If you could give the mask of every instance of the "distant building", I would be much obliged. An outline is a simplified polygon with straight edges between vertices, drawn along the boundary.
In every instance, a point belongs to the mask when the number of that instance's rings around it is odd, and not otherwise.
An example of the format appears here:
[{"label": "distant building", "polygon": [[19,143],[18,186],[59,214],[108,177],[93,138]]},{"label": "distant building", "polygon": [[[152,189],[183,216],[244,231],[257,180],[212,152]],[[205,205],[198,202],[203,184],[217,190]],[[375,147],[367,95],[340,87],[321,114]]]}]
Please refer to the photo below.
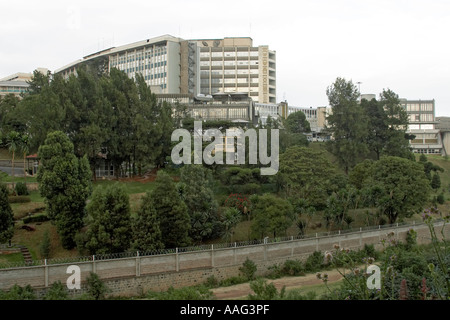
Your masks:
[{"label": "distant building", "polygon": [[134,78],[137,73],[141,73],[154,94],[175,94],[210,95],[220,93],[229,93],[246,94],[254,101],[264,103],[276,103],[276,63],[275,52],[269,50],[267,46],[254,47],[251,38],[235,38],[186,40],[168,35],[158,37],[121,46],[109,48],[84,57],[56,70],[54,74],[60,74],[67,78],[70,74],[76,74],[77,67],[87,63],[100,65],[107,72],[114,68],[124,71],[130,78]]},{"label": "distant building", "polygon": [[442,155],[446,156],[450,155],[450,117],[436,117],[436,129],[438,129],[440,133],[440,138],[442,142]]},{"label": "distant building", "polygon": [[[29,86],[28,82],[32,80],[33,73],[26,73],[18,72],[11,75],[4,77],[0,79],[0,96],[4,96],[10,94],[12,94],[19,97],[23,94],[28,90]],[[46,74],[48,71],[48,69],[42,68],[37,68],[36,70],[42,73]]]},{"label": "distant building", "polygon": [[269,46],[261,46],[255,47],[251,38],[246,37],[242,38],[234,38],[191,40],[196,42],[200,50],[201,94],[230,93],[234,92],[241,93],[247,93],[251,99],[257,103],[272,104],[276,103],[276,51],[269,50]]},{"label": "distant building", "polygon": [[410,142],[413,152],[417,153],[432,154],[443,154],[443,146],[440,131],[436,126],[438,123],[435,118],[435,100],[413,100],[401,99],[401,103],[408,115],[409,121],[407,133],[415,136],[415,138]]}]

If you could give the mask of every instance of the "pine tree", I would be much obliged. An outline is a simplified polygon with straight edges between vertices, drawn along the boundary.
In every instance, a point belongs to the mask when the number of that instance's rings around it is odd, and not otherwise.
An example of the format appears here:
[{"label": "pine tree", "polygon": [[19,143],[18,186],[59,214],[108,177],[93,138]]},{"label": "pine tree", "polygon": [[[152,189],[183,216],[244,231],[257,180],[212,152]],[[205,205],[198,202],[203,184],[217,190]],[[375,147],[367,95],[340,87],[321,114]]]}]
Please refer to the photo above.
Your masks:
[{"label": "pine tree", "polygon": [[85,246],[91,254],[99,254],[120,253],[129,249],[131,242],[131,219],[129,197],[122,184],[116,183],[105,188],[97,187],[93,192],[91,201],[87,207],[87,211],[88,215],[86,220],[88,227],[85,236]]},{"label": "pine tree", "polygon": [[141,199],[141,205],[137,213],[137,217],[133,219],[132,223],[133,237],[134,240],[132,246],[133,250],[144,251],[150,251],[164,248],[162,240],[162,234],[160,229],[160,225],[155,208],[154,208],[150,193],[147,192]]},{"label": "pine tree", "polygon": [[221,230],[220,221],[218,213],[218,206],[217,202],[214,198],[214,194],[212,188],[213,179],[209,170],[200,165],[186,165],[180,171],[180,176],[179,191],[188,209],[191,221],[190,237],[196,241],[206,240],[219,235]]},{"label": "pine tree", "polygon": [[71,249],[75,247],[75,236],[83,225],[83,219],[85,215],[86,201],[92,191],[90,169],[88,161],[86,157],[79,159],[75,156],[73,145],[67,136],[62,131],[56,131],[48,134],[44,144],[39,147],[38,155],[41,162],[38,172],[37,178],[41,195],[45,198],[45,202],[47,206],[47,213],[50,218],[56,225],[63,247],[67,249]]},{"label": "pine tree", "polygon": [[190,224],[190,219],[186,205],[182,200],[171,177],[166,173],[160,170],[155,181],[155,188],[151,193],[151,198],[159,219],[161,232],[163,236],[163,242],[166,248],[184,247],[190,244],[191,240],[189,236]]},{"label": "pine tree", "polygon": [[0,184],[0,243],[5,243],[11,240],[14,234],[14,225],[13,212],[9,203],[8,196],[8,190],[5,184]]}]

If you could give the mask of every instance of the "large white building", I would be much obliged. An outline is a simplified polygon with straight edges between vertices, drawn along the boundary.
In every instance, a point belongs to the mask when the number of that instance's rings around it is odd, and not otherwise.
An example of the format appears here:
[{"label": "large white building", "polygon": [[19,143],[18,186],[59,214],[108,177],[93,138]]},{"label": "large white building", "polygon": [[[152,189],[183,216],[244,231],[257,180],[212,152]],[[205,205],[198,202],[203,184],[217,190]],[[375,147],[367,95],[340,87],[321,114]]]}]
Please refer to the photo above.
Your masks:
[{"label": "large white building", "polygon": [[407,133],[416,136],[411,142],[412,151],[416,153],[435,154],[442,154],[444,153],[442,140],[439,128],[436,127],[437,123],[435,116],[435,100],[413,100],[401,99],[401,103],[408,115],[409,121]]},{"label": "large white building", "polygon": [[269,103],[276,103],[276,67],[275,52],[269,50],[268,46],[253,47],[252,38],[236,38],[187,40],[167,35],[148,39],[122,46],[109,48],[86,56],[63,67],[55,70],[55,74],[61,74],[66,77],[75,72],[80,64],[93,63],[103,66],[106,71],[116,68],[125,72],[130,78],[134,78],[137,73],[141,73],[154,93],[165,94],[178,94],[209,95],[219,93],[236,93],[247,94],[254,102]]}]

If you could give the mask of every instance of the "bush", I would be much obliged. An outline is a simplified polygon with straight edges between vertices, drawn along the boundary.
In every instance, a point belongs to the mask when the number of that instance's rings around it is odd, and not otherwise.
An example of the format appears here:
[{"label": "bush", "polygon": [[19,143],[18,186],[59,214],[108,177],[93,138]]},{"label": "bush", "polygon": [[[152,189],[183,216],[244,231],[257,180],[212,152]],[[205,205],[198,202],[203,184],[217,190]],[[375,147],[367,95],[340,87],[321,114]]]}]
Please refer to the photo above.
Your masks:
[{"label": "bush", "polygon": [[322,269],[324,265],[324,255],[322,252],[318,251],[314,251],[314,253],[310,255],[307,259],[305,263],[305,271],[308,272],[314,272],[318,271]]},{"label": "bush", "polygon": [[99,300],[104,299],[106,294],[108,290],[106,286],[96,273],[91,272],[89,276],[87,278],[87,287],[88,296],[93,299],[95,300]]},{"label": "bush", "polygon": [[440,193],[437,197],[437,199],[436,199],[439,204],[444,204],[445,202],[445,198],[443,193]]},{"label": "bush", "polygon": [[219,286],[221,287],[225,287],[234,285],[244,283],[248,281],[247,279],[241,276],[234,276],[221,281],[220,280]]},{"label": "bush", "polygon": [[27,196],[23,196],[17,195],[19,196],[9,196],[9,203],[24,203],[31,202],[31,198]]},{"label": "bush", "polygon": [[257,267],[255,263],[247,257],[242,267],[239,268],[239,271],[241,271],[246,279],[249,280],[254,280],[256,271],[257,271]]},{"label": "bush", "polygon": [[274,300],[278,299],[283,298],[283,297],[285,293],[285,289],[284,286],[280,293],[277,290],[273,283],[268,284],[266,280],[260,278],[260,279],[253,281],[250,283],[250,287],[254,292],[254,294],[249,294],[248,296],[248,300]]},{"label": "bush", "polygon": [[57,280],[59,281],[53,283],[48,291],[44,297],[44,300],[67,300],[68,296],[66,288],[62,285],[61,281]]},{"label": "bush", "polygon": [[48,230],[44,233],[44,237],[42,243],[41,241],[40,249],[40,253],[43,258],[48,259],[50,255],[51,245],[51,243]]},{"label": "bush", "polygon": [[35,300],[36,296],[32,287],[29,285],[22,287],[16,284],[14,285],[13,285],[9,291],[5,292],[0,292],[0,299],[3,300]]},{"label": "bush", "polygon": [[25,183],[21,182],[17,182],[15,186],[15,191],[18,196],[27,195],[29,195],[29,192],[27,187]]},{"label": "bush", "polygon": [[44,214],[40,214],[42,215],[37,215],[26,217],[23,220],[24,223],[26,224],[36,222],[45,222],[50,220],[48,216]]},{"label": "bush", "polygon": [[213,296],[212,292],[205,286],[195,286],[191,287],[187,287],[176,289],[171,287],[165,292],[155,292],[149,291],[147,294],[147,298],[157,300],[212,300]]},{"label": "bush", "polygon": [[297,260],[286,260],[284,264],[282,270],[283,273],[287,275],[294,276],[303,275],[305,274],[304,269],[303,263]]}]

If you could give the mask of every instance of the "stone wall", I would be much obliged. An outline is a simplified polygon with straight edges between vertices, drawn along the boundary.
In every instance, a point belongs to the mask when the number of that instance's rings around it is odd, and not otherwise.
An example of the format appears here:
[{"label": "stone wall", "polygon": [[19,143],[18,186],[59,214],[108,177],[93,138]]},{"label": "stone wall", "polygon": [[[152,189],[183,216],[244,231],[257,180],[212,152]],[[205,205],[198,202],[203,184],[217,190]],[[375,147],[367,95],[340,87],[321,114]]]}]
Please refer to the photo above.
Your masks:
[{"label": "stone wall", "polygon": [[[147,256],[138,256],[107,260],[94,260],[74,263],[56,264],[4,269],[0,269],[0,289],[6,289],[15,284],[23,286],[29,284],[37,290],[42,295],[53,282],[60,281],[65,284],[69,276],[66,269],[71,265],[77,265],[81,271],[81,290],[76,290],[70,293],[77,296],[85,291],[85,281],[90,272],[96,272],[109,288],[111,295],[132,296],[149,290],[158,291],[165,290],[172,286],[176,288],[204,283],[209,277],[213,276],[220,281],[240,274],[239,269],[247,258],[253,261],[257,265],[258,275],[264,275],[272,265],[284,263],[288,259],[304,260],[315,251],[332,251],[334,245],[338,243],[341,247],[355,250],[360,249],[366,244],[373,244],[376,249],[382,249],[382,240],[387,239],[390,232],[391,238],[403,242],[409,229],[413,229],[417,232],[419,245],[429,243],[431,239],[427,224],[414,225],[385,228],[320,237],[227,248],[215,249],[212,245],[210,250],[197,251]],[[445,230],[446,238],[450,232],[450,226],[446,225]],[[435,225],[436,230],[442,228],[442,223]]]}]

